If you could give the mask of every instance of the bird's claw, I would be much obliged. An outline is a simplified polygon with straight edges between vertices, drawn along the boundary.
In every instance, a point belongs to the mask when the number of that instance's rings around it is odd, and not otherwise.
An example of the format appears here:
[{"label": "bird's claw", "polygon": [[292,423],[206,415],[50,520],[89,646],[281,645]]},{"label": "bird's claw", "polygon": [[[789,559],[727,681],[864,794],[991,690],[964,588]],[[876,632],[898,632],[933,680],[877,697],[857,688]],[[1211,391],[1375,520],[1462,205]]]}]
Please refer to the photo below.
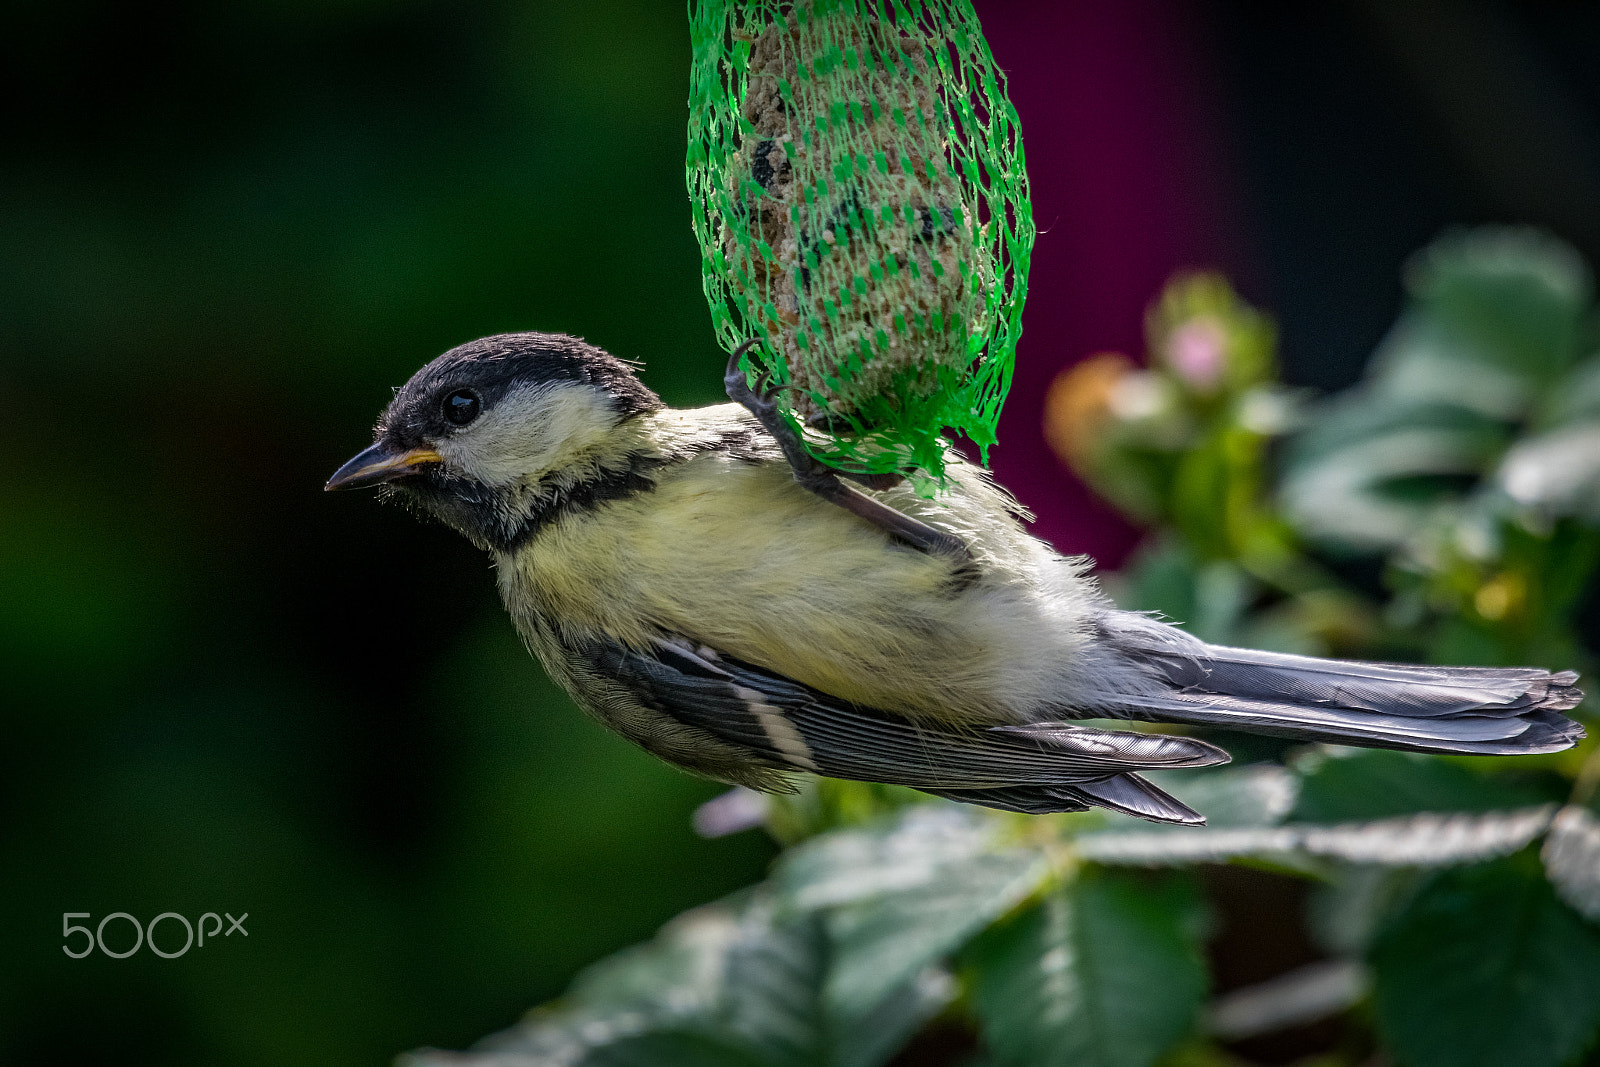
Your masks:
[{"label": "bird's claw", "polygon": [[725,391],[730,398],[750,410],[766,427],[768,420],[767,416],[776,415],[778,388],[768,368],[752,359],[751,364],[756,370],[757,388],[752,388],[746,373],[740,364],[745,354],[760,344],[761,340],[757,338],[743,342],[732,351],[725,372]]},{"label": "bird's claw", "polygon": [[725,374],[725,390],[730,399],[746,408],[778,443],[797,481],[801,486],[888,532],[897,539],[928,554],[950,556],[958,561],[958,569],[965,575],[973,570],[974,560],[968,546],[958,537],[938,530],[842,482],[841,475],[875,490],[891,488],[904,479],[896,474],[865,474],[839,471],[822,463],[806,450],[799,435],[781,415],[776,401],[779,390],[768,368],[751,361],[756,368],[757,389],[753,389],[740,362],[746,353],[762,342],[759,338],[743,342],[731,352]]}]

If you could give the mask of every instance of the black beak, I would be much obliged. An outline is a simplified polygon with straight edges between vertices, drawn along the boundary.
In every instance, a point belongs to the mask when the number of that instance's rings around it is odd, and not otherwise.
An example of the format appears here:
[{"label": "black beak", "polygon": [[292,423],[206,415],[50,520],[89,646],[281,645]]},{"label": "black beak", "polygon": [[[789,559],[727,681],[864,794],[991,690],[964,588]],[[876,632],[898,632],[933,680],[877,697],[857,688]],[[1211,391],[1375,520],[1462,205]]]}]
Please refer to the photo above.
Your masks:
[{"label": "black beak", "polygon": [[325,491],[331,491],[364,487],[392,481],[414,473],[417,465],[442,462],[442,456],[430,449],[420,448],[405,450],[388,441],[381,439],[340,467],[325,485]]}]

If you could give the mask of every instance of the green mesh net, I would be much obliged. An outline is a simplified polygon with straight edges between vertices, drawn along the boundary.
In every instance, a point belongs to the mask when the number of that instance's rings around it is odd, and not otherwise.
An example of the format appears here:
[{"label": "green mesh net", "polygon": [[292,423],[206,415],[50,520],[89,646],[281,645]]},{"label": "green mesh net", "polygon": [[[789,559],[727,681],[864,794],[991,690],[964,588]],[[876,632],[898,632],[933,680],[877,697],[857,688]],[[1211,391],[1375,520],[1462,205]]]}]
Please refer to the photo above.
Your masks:
[{"label": "green mesh net", "polygon": [[755,357],[781,387],[785,416],[817,459],[843,470],[871,473],[914,472],[926,489],[942,476],[945,431],[966,436],[987,455],[1010,380],[1034,232],[1018,120],[969,0],[693,0],[690,15],[693,46],[687,175],[706,293],[720,342],[730,351],[745,339],[763,339]]}]

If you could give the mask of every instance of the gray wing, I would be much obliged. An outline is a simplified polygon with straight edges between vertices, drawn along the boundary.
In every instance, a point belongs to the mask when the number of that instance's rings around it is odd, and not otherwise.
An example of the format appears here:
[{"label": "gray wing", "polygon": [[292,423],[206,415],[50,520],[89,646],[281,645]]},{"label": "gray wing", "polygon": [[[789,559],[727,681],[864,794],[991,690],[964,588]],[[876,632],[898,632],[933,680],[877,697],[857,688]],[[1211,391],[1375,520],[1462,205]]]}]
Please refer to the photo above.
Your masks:
[{"label": "gray wing", "polygon": [[624,688],[644,706],[750,753],[752,761],[835,777],[908,786],[963,802],[1029,813],[1077,811],[1098,805],[1153,820],[1200,824],[1204,819],[1136,774],[1139,770],[1205,766],[1227,762],[1227,753],[1196,739],[1170,735],[1107,731],[1062,723],[1019,725],[959,731],[855,705],[678,637],[663,637],[646,653],[604,639],[572,650],[589,670]]}]

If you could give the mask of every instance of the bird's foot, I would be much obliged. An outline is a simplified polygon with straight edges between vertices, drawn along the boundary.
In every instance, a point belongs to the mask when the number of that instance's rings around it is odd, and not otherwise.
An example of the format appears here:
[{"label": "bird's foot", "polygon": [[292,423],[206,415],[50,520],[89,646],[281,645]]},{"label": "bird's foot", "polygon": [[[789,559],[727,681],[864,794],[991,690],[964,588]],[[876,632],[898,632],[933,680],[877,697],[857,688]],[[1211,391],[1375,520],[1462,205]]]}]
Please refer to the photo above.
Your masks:
[{"label": "bird's foot", "polygon": [[777,401],[778,390],[766,368],[758,366],[757,389],[752,389],[740,364],[741,356],[762,342],[755,338],[739,345],[731,354],[725,374],[725,388],[729,398],[747,409],[778,443],[799,485],[873,524],[907,544],[928,554],[950,556],[969,568],[974,559],[962,539],[936,529],[873,498],[841,480],[844,476],[875,490],[890,489],[904,479],[899,474],[859,474],[838,471],[823,464],[806,450],[797,431],[782,417]]}]

